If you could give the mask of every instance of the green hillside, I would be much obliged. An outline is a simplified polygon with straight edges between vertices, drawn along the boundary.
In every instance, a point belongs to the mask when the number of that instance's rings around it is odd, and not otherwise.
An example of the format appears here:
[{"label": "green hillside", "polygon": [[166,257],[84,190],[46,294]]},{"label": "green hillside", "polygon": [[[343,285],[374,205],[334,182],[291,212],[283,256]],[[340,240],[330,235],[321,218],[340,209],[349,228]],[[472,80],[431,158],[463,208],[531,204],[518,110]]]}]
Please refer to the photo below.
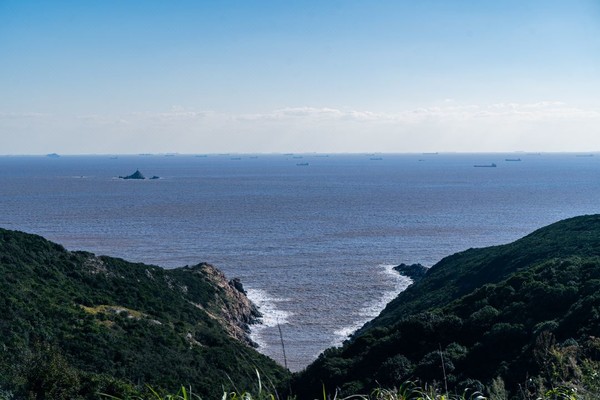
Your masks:
[{"label": "green hillside", "polygon": [[329,392],[341,389],[340,395],[368,391],[376,387],[391,387],[407,380],[436,381],[452,390],[460,391],[467,386],[487,391],[504,386],[508,392],[526,399],[526,394],[562,385],[578,388],[581,398],[599,398],[600,379],[596,362],[600,359],[600,215],[573,218],[545,227],[511,244],[480,249],[472,249],[447,257],[431,268],[422,279],[410,287],[387,306],[385,310],[342,347],[329,349],[302,373],[296,376],[293,388],[300,398],[316,397],[324,385]]},{"label": "green hillside", "polygon": [[256,370],[276,383],[286,378],[287,372],[271,360],[252,349],[244,329],[257,312],[236,284],[228,282],[218,270],[206,264],[168,270],[154,266],[130,263],[120,259],[96,256],[86,252],[71,252],[38,236],[0,229],[0,393],[12,393],[17,398],[60,399],[83,398],[98,398],[96,393],[101,392],[125,397],[151,386],[156,389],[176,392],[181,385],[189,385],[205,399],[221,397],[223,390],[234,390],[232,382],[240,387],[249,388],[256,386]]}]

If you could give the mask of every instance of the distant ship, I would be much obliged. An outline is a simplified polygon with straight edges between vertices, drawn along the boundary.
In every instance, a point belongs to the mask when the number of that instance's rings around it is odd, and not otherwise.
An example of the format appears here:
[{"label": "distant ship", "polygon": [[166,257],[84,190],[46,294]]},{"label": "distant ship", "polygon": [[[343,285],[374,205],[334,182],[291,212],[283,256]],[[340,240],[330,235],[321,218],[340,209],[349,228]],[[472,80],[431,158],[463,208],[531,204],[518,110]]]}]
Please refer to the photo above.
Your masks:
[{"label": "distant ship", "polygon": [[504,160],[506,161],[513,162],[518,162],[522,160],[519,158],[508,158]]},{"label": "distant ship", "polygon": [[307,162],[303,163],[298,163],[295,165],[300,166],[307,166],[310,164]]},{"label": "distant ship", "polygon": [[370,160],[377,161],[383,160],[383,158],[381,157],[371,157]]},{"label": "distant ship", "polygon": [[498,166],[494,163],[490,164],[477,164],[473,166],[475,167],[496,167]]}]

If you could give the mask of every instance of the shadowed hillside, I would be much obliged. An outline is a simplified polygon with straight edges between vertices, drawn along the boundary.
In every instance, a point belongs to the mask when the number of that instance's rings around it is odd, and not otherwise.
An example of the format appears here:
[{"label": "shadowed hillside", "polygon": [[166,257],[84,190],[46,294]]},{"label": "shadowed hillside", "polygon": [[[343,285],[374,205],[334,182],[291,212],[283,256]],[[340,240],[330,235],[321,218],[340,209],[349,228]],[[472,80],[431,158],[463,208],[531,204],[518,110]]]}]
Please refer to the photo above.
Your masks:
[{"label": "shadowed hillside", "polygon": [[174,390],[189,383],[204,398],[218,398],[224,390],[233,389],[232,384],[250,388],[256,385],[256,369],[277,383],[285,378],[288,372],[271,360],[255,351],[246,335],[247,326],[258,313],[240,289],[239,283],[228,282],[218,270],[206,264],[167,270],[154,266],[130,263],[120,259],[96,256],[86,252],[71,252],[38,236],[0,229],[0,389],[9,391],[20,397],[56,399],[79,398],[97,398],[96,393],[101,392],[122,396],[143,391],[147,384],[157,389]]},{"label": "shadowed hillside", "polygon": [[580,389],[580,393],[592,393],[591,398],[598,394],[597,369],[596,362],[600,357],[600,217],[596,215],[574,218],[556,223],[541,229],[511,244],[480,249],[472,249],[447,257],[431,268],[422,280],[414,284],[392,301],[378,317],[366,325],[342,347],[327,350],[295,380],[294,390],[303,398],[317,396],[323,385],[331,392],[341,387],[341,395],[366,391],[379,386],[390,387],[406,380],[436,381],[458,391],[466,387],[479,388],[502,384],[511,394],[569,384]]}]

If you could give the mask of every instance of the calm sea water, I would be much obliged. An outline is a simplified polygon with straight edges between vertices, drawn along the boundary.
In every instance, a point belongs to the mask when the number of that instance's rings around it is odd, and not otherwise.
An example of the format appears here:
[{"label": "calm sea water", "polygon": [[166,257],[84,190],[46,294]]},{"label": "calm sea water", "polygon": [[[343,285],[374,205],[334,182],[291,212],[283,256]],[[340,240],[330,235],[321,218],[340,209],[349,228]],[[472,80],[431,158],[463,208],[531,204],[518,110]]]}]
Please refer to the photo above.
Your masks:
[{"label": "calm sea water", "polygon": [[[571,216],[600,212],[600,155],[583,157],[572,154],[516,154],[306,155],[281,155],[135,156],[0,157],[0,226],[40,234],[73,250],[85,250],[170,268],[207,261],[222,269],[230,277],[240,277],[254,300],[265,314],[263,325],[252,330],[261,351],[283,362],[277,323],[282,327],[288,364],[293,371],[303,368],[327,347],[341,342],[349,333],[374,316],[410,282],[391,271],[391,264],[420,262],[428,267],[447,255],[468,248],[507,243],[549,223]],[[138,167],[146,176],[159,175],[160,180],[126,181],[114,178],[132,173]],[[497,163],[497,168],[473,168],[475,164]],[[518,157],[522,161],[504,161]]]}]

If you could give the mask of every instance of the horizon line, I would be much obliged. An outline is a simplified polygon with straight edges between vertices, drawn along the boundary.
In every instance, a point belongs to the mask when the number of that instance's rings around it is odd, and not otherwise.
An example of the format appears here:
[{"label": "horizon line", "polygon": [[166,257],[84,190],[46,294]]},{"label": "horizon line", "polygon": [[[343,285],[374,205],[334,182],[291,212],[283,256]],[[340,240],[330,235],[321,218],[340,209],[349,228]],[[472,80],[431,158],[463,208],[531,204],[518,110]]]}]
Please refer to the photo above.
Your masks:
[{"label": "horizon line", "polygon": [[380,151],[348,152],[317,152],[313,151],[265,152],[207,152],[190,153],[168,152],[114,153],[26,153],[0,154],[0,157],[48,157],[50,158],[86,156],[105,156],[109,157],[128,156],[217,156],[244,155],[280,155],[284,156],[289,155],[432,155],[455,154],[513,154],[530,155],[553,154],[564,154],[587,155],[600,154],[600,150],[587,150],[575,151],[571,150],[563,151],[514,150],[512,151],[414,151],[400,152],[394,151],[390,152]]}]

